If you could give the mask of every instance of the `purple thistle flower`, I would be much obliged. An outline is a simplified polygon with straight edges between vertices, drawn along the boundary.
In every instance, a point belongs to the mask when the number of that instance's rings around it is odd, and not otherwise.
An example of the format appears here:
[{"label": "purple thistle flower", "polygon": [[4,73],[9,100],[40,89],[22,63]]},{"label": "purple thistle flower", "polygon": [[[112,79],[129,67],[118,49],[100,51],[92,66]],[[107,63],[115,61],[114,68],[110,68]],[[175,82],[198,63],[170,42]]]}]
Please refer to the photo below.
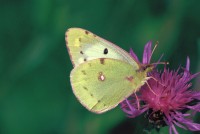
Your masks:
[{"label": "purple thistle flower", "polygon": [[[146,117],[153,126],[157,129],[165,126],[169,126],[169,133],[172,134],[172,132],[178,134],[177,129],[176,131],[175,125],[184,129],[194,131],[200,131],[200,124],[193,123],[191,118],[195,115],[196,112],[200,112],[200,92],[198,91],[191,90],[192,83],[189,82],[198,75],[200,74],[200,72],[195,74],[190,74],[189,70],[190,66],[190,61],[187,57],[186,67],[182,69],[184,71],[180,71],[180,67],[177,71],[170,71],[165,65],[163,72],[159,72],[154,69],[151,73],[147,74],[155,79],[149,79],[148,82],[149,86],[146,84],[142,86],[138,93],[138,101],[136,98],[135,94],[132,95],[127,99],[122,102],[121,105],[122,110],[126,113],[128,117],[133,118],[145,112]],[[151,46],[152,42],[150,40],[145,46],[143,55],[143,59],[142,64],[149,64],[152,53]],[[130,52],[131,56],[138,60],[137,56],[135,54],[131,48]],[[190,109],[194,113],[187,113]],[[140,107],[137,106],[139,100]]]}]

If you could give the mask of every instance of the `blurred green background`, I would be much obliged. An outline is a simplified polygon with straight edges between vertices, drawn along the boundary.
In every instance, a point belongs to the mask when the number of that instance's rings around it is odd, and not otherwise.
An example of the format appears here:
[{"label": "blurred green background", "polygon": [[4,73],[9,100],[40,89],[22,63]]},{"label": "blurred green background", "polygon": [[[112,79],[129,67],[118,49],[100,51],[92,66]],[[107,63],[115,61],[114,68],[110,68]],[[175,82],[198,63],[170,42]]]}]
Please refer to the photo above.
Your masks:
[{"label": "blurred green background", "polygon": [[[33,0],[1,0],[0,9],[1,20],[0,21],[0,105],[0,134],[123,134],[137,134],[144,133],[143,128],[148,124],[142,116],[132,119],[128,119],[119,107],[104,114],[100,115],[93,114],[85,109],[77,100],[72,92],[69,80],[69,75],[72,67],[66,47],[64,38],[66,30],[71,27],[80,27],[88,30],[118,45],[128,51],[132,47],[141,60],[144,44],[151,39],[154,43],[159,40],[159,45],[153,56],[153,61],[156,61],[162,53],[165,53],[163,61],[170,61],[169,68],[176,69],[180,65],[184,65],[187,56],[190,56],[191,62],[191,71],[194,73],[200,70],[200,1],[198,0],[100,0]],[[180,134],[189,134],[189,131],[184,131],[179,129]],[[164,128],[161,132],[163,134],[168,133],[168,128]],[[196,83],[195,88],[200,90],[200,86]],[[200,123],[198,114],[195,121]]]}]

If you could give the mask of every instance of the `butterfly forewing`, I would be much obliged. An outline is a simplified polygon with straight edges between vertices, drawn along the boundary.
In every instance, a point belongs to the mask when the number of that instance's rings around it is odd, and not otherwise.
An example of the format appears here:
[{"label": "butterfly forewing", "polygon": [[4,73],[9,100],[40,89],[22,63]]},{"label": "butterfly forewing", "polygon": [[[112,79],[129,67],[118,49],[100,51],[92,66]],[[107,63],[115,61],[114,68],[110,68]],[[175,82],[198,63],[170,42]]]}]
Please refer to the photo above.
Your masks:
[{"label": "butterfly forewing", "polygon": [[134,92],[136,92],[137,89],[144,84],[145,79],[146,75],[139,72],[140,73],[138,76],[138,72],[133,68],[131,64],[124,62],[120,60],[109,59],[103,58],[99,58],[101,59],[96,59],[85,62],[81,64],[73,69],[70,76],[71,78],[71,82],[73,90],[74,93],[80,102],[89,110],[96,113],[101,113],[109,110],[115,107],[116,106],[123,100],[129,96]]},{"label": "butterfly forewing", "polygon": [[66,40],[67,46],[73,65],[76,66],[80,64],[89,60],[101,58],[109,58],[121,60],[130,64],[131,64],[134,69],[138,69],[139,67],[139,63],[134,59],[125,51],[117,46],[105,40],[86,30],[79,28],[70,28],[66,33]]}]

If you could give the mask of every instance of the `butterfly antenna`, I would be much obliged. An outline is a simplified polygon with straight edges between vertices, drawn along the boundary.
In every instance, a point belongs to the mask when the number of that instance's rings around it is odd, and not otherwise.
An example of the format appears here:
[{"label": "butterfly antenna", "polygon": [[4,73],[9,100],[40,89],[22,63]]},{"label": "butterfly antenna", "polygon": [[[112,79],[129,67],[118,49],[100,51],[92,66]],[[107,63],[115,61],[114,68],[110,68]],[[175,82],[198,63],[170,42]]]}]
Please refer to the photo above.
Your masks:
[{"label": "butterfly antenna", "polygon": [[159,43],[157,40],[156,43],[152,51],[151,55],[149,59],[151,60],[153,54]]},{"label": "butterfly antenna", "polygon": [[152,63],[151,65],[156,65],[160,64],[167,65],[170,63],[168,62],[160,62],[156,63]]},{"label": "butterfly antenna", "polygon": [[[160,61],[163,56],[163,54],[158,61],[157,63],[153,63],[150,65],[156,65],[160,64],[167,65],[170,63],[168,62],[160,62]],[[159,43],[159,41],[156,41],[156,43],[153,49],[151,54],[150,59],[151,60],[153,54]]]}]

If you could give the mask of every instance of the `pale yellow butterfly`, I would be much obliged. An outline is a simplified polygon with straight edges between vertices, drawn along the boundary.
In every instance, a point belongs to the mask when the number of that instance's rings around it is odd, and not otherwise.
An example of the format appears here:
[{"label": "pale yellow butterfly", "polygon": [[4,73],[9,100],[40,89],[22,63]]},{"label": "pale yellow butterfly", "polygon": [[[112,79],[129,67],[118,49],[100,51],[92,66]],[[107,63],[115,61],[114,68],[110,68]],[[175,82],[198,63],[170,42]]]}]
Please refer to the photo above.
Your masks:
[{"label": "pale yellow butterfly", "polygon": [[65,37],[66,45],[74,68],[71,72],[70,77],[73,92],[83,106],[84,106],[90,111],[97,113],[102,113],[107,111],[115,107],[122,101],[128,97],[133,93],[139,90],[140,87],[146,82],[148,78],[146,74],[152,70],[153,66],[148,65],[144,65],[140,63],[132,57],[125,51],[119,47],[109,42],[86,30],[79,28],[71,28],[67,30]]}]

